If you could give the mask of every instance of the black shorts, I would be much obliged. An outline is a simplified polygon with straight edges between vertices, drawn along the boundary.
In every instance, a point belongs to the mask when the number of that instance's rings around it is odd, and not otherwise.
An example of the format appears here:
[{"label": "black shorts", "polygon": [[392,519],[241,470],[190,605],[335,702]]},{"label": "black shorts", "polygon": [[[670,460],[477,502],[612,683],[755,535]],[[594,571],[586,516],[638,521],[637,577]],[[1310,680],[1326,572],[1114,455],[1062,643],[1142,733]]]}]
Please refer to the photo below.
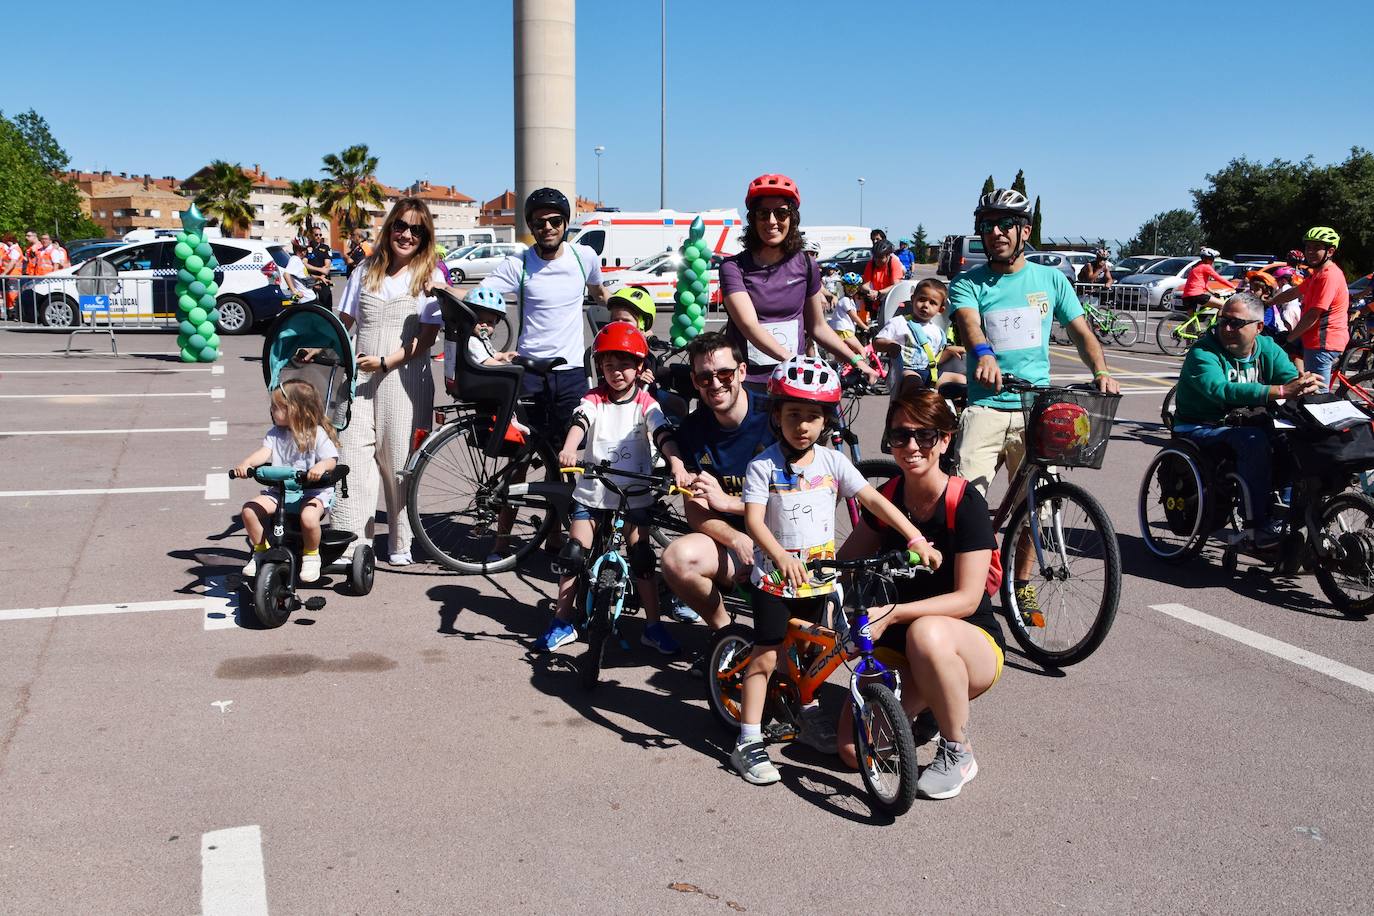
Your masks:
[{"label": "black shorts", "polygon": [[1200,295],[1182,297],[1182,302],[1184,309],[1191,311],[1195,311],[1209,302],[1212,297],[1208,292]]},{"label": "black shorts", "polygon": [[780,598],[754,587],[751,592],[751,602],[754,618],[755,645],[769,647],[781,644],[785,639],[789,621],[793,618],[799,618],[813,622],[820,622],[829,596],[821,596],[801,598]]},{"label": "black shorts", "polygon": [[528,411],[529,426],[545,434],[557,450],[569,428],[573,413],[582,399],[589,391],[587,376],[580,370],[556,369],[548,374],[548,389],[546,390],[544,377],[528,371],[523,376],[521,397],[534,400]]}]

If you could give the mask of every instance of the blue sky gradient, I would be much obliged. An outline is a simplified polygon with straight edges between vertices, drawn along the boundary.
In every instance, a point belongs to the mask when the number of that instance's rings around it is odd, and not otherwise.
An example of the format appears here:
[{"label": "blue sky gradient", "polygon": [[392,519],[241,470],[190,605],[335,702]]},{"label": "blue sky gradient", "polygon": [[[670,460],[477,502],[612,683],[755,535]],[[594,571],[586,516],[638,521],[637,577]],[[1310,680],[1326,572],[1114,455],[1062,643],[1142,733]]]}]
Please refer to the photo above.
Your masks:
[{"label": "blue sky gradient", "polygon": [[[857,223],[860,176],[864,176],[864,221],[903,235],[921,221],[932,236],[967,231],[976,195],[989,172],[1003,185],[1024,167],[1031,193],[1043,198],[1046,234],[1127,239],[1153,212],[1191,204],[1190,190],[1233,157],[1341,160],[1353,145],[1374,146],[1374,79],[1370,73],[1371,5],[1366,1],[1313,4],[1324,16],[1304,20],[1300,5],[1269,2],[1207,4],[1167,2],[1115,10],[1100,3],[863,4],[669,1],[667,203],[677,209],[740,205],[746,181],[764,170],[788,173],[802,188],[804,224]],[[185,177],[215,157],[264,167],[270,174],[296,178],[317,174],[321,155],[364,141],[380,159],[381,180],[400,186],[422,177],[486,200],[513,185],[512,28],[510,4],[470,2],[425,6],[385,22],[376,3],[222,5],[142,2],[117,15],[110,4],[76,0],[59,18],[80,25],[58,36],[50,7],[19,3],[9,14],[9,40],[0,106],[8,115],[33,107],[46,117],[77,167]],[[595,145],[604,145],[602,197],[625,210],[658,207],[659,4],[653,0],[585,0],[578,4],[578,192],[595,197]]]}]

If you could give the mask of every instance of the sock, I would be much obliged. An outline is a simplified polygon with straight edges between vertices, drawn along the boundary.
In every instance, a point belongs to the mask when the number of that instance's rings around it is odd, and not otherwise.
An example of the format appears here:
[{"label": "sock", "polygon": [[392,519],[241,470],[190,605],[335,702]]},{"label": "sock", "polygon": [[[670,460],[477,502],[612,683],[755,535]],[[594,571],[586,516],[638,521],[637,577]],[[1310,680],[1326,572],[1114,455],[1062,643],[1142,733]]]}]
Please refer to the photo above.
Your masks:
[{"label": "sock", "polygon": [[305,550],[303,553],[304,556],[319,556],[319,549],[314,550]]},{"label": "sock", "polygon": [[268,543],[264,541],[264,542],[254,545],[253,546],[253,552],[255,553],[264,552],[269,549]]},{"label": "sock", "polygon": [[741,729],[737,745],[741,745],[756,741],[761,740],[762,736],[761,729],[761,724],[755,724],[741,723]]},{"label": "sock", "polygon": [[1018,579],[1014,581],[1014,585],[1017,590],[1022,589],[1026,587],[1030,584],[1028,579]]}]

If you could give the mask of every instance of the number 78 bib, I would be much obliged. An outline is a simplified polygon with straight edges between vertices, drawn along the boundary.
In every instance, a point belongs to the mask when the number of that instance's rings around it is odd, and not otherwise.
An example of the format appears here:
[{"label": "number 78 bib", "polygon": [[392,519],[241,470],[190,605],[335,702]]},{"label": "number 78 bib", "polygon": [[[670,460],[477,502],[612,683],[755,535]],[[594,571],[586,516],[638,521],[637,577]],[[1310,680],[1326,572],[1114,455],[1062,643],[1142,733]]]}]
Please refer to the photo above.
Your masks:
[{"label": "number 78 bib", "polygon": [[985,335],[988,341],[998,353],[1040,347],[1042,343],[1043,318],[1040,310],[1032,306],[1002,309],[983,314],[982,321]]}]

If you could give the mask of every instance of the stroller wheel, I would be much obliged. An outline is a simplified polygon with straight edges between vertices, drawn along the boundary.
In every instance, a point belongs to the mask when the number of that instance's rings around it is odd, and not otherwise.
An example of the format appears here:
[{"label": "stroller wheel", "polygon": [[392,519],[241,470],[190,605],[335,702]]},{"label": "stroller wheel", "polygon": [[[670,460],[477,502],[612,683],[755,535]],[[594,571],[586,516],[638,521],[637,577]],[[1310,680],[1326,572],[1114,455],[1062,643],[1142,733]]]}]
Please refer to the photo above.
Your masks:
[{"label": "stroller wheel", "polygon": [[375,566],[375,559],[372,547],[368,545],[360,545],[354,552],[351,564],[349,578],[350,587],[353,593],[360,596],[369,594],[373,585]]},{"label": "stroller wheel", "polygon": [[265,563],[260,566],[254,586],[253,605],[258,623],[265,628],[275,628],[283,625],[297,605],[292,585],[290,565],[285,563]]}]

